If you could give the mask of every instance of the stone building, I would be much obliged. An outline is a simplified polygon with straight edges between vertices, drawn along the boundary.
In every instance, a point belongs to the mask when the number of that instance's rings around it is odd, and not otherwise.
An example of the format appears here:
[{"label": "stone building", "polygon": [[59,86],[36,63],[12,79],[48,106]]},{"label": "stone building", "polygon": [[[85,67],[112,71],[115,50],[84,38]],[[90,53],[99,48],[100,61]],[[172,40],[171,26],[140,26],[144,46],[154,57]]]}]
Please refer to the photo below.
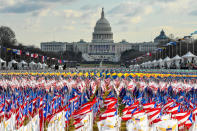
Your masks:
[{"label": "stone building", "polygon": [[71,43],[63,42],[45,42],[41,43],[41,50],[46,51],[52,51],[56,52],[61,51],[67,51],[82,52],[82,56],[85,61],[107,61],[118,62],[120,59],[121,53],[127,50],[133,49],[138,51],[145,52],[145,53],[150,52],[156,49],[157,47],[157,39],[155,39],[155,42],[132,43],[125,41],[127,40],[123,40],[120,42],[114,42],[112,29],[109,22],[105,17],[104,9],[102,8],[101,16],[98,21],[97,21],[92,34],[92,40],[91,42],[87,42],[82,39],[80,41]]}]

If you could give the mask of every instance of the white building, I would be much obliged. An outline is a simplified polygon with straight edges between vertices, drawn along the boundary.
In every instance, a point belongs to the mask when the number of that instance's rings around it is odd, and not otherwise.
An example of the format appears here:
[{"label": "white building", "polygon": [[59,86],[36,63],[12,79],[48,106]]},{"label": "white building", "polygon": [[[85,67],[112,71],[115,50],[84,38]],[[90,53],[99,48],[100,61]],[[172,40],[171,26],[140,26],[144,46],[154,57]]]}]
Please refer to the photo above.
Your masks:
[{"label": "white building", "polygon": [[65,51],[66,49],[66,44],[61,42],[57,42],[53,41],[54,42],[49,42],[41,43],[41,50],[47,52],[56,52]]},{"label": "white building", "polygon": [[134,50],[138,50],[142,52],[148,52],[152,51],[157,48],[157,44],[153,43],[154,42],[134,43],[130,43],[125,40],[120,41],[122,42],[115,43],[113,39],[113,33],[110,24],[106,18],[105,17],[104,13],[104,9],[102,9],[101,18],[97,21],[92,34],[92,41],[90,42],[86,42],[82,39],[78,42],[71,43],[67,43],[61,42],[63,43],[55,42],[51,42],[41,43],[41,50],[44,51],[52,51],[56,52],[61,51],[67,51],[82,52],[82,57],[87,61],[109,61],[118,62],[120,59],[121,53],[127,50],[134,49]]},{"label": "white building", "polygon": [[145,42],[140,44],[139,45],[139,51],[142,52],[150,52],[156,49],[158,44],[157,43],[149,42]]}]

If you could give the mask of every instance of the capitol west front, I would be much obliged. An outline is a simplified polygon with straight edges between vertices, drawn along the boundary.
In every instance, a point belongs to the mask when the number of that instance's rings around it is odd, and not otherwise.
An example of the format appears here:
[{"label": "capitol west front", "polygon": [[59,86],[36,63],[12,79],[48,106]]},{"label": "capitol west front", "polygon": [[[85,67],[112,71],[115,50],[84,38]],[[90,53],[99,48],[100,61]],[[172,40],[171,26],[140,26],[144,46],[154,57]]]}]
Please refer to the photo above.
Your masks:
[{"label": "capitol west front", "polygon": [[155,50],[157,47],[157,43],[153,42],[134,43],[130,43],[125,40],[122,40],[122,41],[118,43],[114,43],[113,37],[113,33],[110,24],[106,18],[105,17],[104,10],[102,7],[101,17],[96,23],[95,28],[94,26],[94,31],[92,34],[92,41],[90,42],[86,42],[83,40],[78,41],[80,42],[74,42],[70,43],[64,42],[45,42],[41,43],[41,50],[47,52],[59,52],[68,51],[81,52],[82,56],[85,61],[105,61],[118,62],[120,59],[121,53],[127,50],[133,49],[136,50],[143,52],[149,52]]}]

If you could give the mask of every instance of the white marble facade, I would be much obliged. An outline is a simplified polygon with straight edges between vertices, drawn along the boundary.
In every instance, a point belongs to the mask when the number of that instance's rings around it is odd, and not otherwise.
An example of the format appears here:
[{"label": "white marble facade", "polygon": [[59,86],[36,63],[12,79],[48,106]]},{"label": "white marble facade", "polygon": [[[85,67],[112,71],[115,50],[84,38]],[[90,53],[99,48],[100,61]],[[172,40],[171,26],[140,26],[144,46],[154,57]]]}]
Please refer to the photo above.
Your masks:
[{"label": "white marble facade", "polygon": [[[41,49],[44,51],[50,51],[59,52],[56,50],[60,49],[60,51],[67,51],[82,52],[82,57],[87,61],[107,61],[118,62],[120,59],[121,53],[127,50],[133,49],[138,50],[144,52],[149,52],[154,50],[157,46],[158,45],[152,42],[136,43],[130,43],[125,40],[123,40],[119,43],[115,43],[113,39],[113,33],[110,24],[106,18],[105,19],[104,9],[102,9],[101,16],[101,18],[97,21],[92,34],[92,41],[90,42],[86,42],[82,39],[78,42],[68,43],[64,42],[63,41],[61,45],[59,42],[47,42],[41,43]],[[58,48],[59,49],[54,48],[57,44]]]}]

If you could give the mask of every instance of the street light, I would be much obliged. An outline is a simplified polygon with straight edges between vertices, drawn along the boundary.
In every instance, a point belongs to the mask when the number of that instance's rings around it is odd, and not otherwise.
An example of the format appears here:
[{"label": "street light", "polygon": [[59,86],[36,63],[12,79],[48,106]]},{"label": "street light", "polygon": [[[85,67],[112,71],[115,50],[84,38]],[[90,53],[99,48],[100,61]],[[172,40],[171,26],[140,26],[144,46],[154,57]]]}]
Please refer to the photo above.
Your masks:
[{"label": "street light", "polygon": [[181,39],[179,43],[180,47],[179,50],[180,48],[179,52],[180,50],[180,57],[181,55],[181,41],[182,43]]},{"label": "street light", "polygon": [[2,51],[3,45],[2,38],[3,36],[1,32],[0,34],[0,59],[2,56]]},{"label": "street light", "polygon": [[191,36],[191,42],[193,45],[193,52],[192,50],[193,54],[195,54],[194,50],[194,46],[195,42],[193,36]]}]

